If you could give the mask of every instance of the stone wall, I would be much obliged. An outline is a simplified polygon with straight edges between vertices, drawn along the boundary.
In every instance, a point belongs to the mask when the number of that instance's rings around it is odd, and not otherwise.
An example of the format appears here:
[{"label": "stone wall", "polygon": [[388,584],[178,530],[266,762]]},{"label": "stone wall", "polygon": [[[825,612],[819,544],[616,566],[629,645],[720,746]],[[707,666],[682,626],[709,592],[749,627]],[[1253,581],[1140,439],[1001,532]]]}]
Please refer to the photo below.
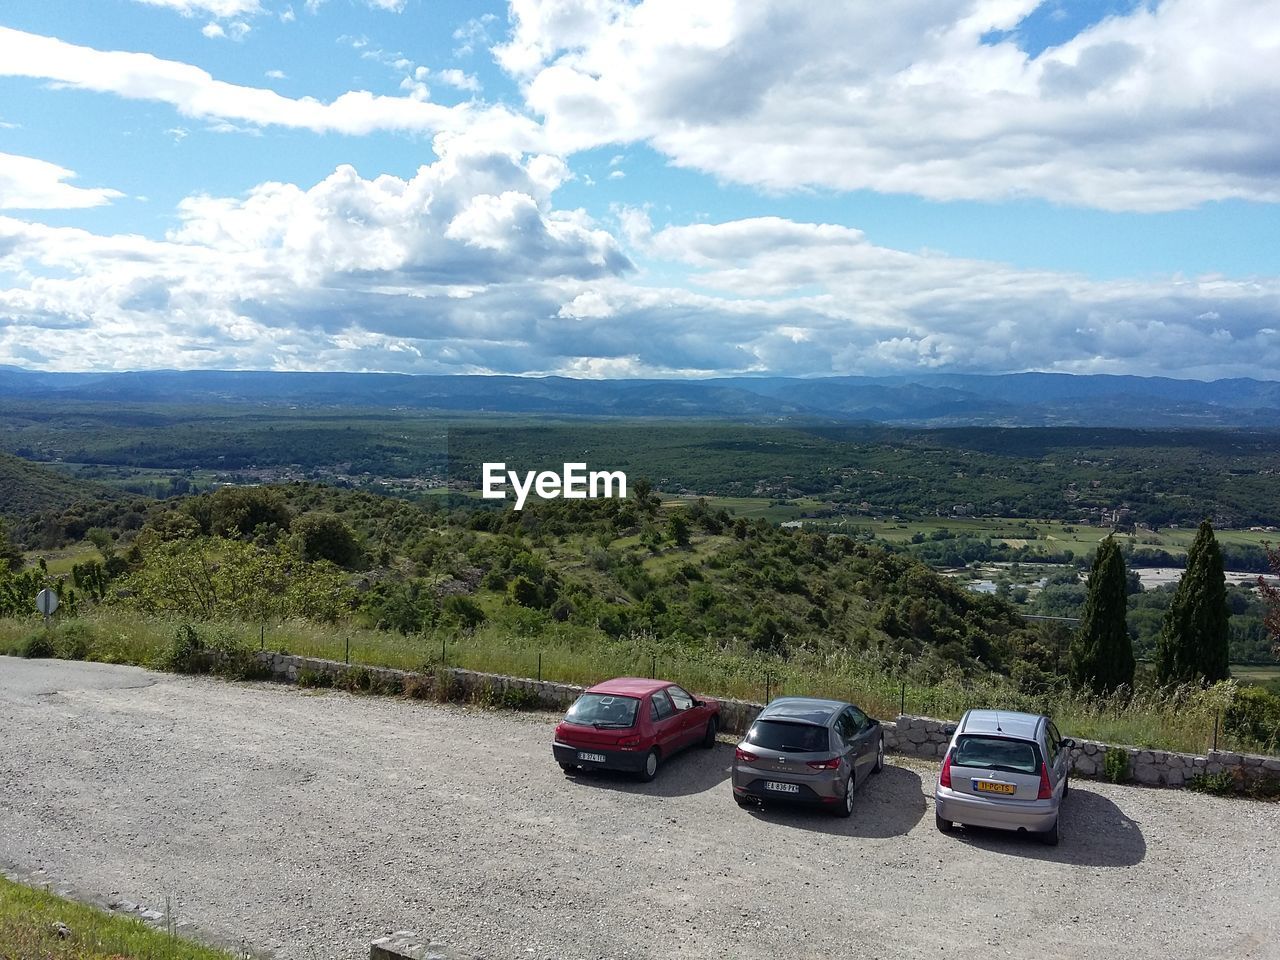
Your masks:
[{"label": "stone wall", "polygon": [[[1128,780],[1151,786],[1181,787],[1192,777],[1199,774],[1215,775],[1225,773],[1231,776],[1240,788],[1267,777],[1280,780],[1280,757],[1267,757],[1212,750],[1200,755],[1125,746],[1118,746],[1074,737],[1075,745],[1070,751],[1072,775],[1080,778],[1101,779],[1105,776],[1104,761],[1109,750],[1124,753]],[[956,723],[923,717],[900,716],[897,721],[897,741],[892,748],[895,752],[930,758],[941,758],[945,752]]]},{"label": "stone wall", "polygon": [[[444,667],[425,673],[364,666],[264,651],[257,657],[273,678],[286,682],[324,677],[324,685],[359,688],[398,694],[415,685],[445,700],[480,700],[497,704],[563,710],[585,689],[581,686]],[[1129,780],[1152,786],[1181,787],[1194,775],[1228,773],[1241,788],[1266,777],[1280,781],[1280,758],[1215,751],[1200,755],[1145,749],[1077,739],[1071,754],[1073,776],[1084,778],[1103,778],[1105,756],[1109,749],[1125,753]],[[929,759],[941,759],[956,723],[933,718],[904,715],[882,723],[887,751]],[[735,699],[721,699],[721,731],[731,734],[744,735],[764,705]],[[442,682],[449,685],[447,692],[437,690]]]},{"label": "stone wall", "polygon": [[464,955],[439,942],[429,941],[410,931],[401,931],[372,942],[370,950],[370,960],[460,960]]}]

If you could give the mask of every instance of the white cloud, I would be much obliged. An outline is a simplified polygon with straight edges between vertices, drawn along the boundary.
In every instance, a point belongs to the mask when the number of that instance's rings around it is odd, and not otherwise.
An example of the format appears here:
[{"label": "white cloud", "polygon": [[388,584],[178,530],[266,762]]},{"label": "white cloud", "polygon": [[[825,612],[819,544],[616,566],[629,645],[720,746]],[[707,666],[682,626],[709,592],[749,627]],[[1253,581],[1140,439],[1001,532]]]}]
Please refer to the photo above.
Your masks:
[{"label": "white cloud", "polygon": [[461,132],[473,135],[482,149],[500,148],[516,152],[536,150],[542,138],[536,123],[503,107],[464,103],[449,107],[409,97],[387,97],[364,91],[349,91],[327,104],[309,97],[293,99],[264,88],[244,86],[217,80],[201,68],[140,53],[97,50],[0,26],[0,74],[45,79],[69,87],[170,104],[185,116],[260,126],[280,126],[356,135],[380,131],[438,133],[451,139]]},{"label": "white cloud", "polygon": [[1041,0],[933,0],[896,5],[891,15],[875,5],[804,0],[512,0],[513,36],[494,50],[502,66],[521,79],[529,106],[543,116],[557,151],[573,151],[608,143],[648,142],[678,164],[772,190],[811,186],[915,194],[935,199],[1032,197],[1119,210],[1171,210],[1225,197],[1280,202],[1280,128],[1264,122],[1280,96],[1280,13],[1275,0],[1166,0],[1103,19],[1062,45],[1030,57],[1015,45],[1016,32],[992,43],[992,31],[1012,31]]},{"label": "white cloud", "polygon": [[[852,227],[769,218],[653,228],[646,212],[627,207],[616,212],[622,231],[651,267],[635,278],[616,240],[581,212],[554,209],[550,193],[568,173],[558,159],[458,152],[423,168],[409,181],[386,175],[367,181],[345,166],[311,188],[265,182],[241,198],[191,196],[179,209],[180,224],[163,242],[0,219],[0,269],[20,278],[0,295],[0,359],[54,368],[83,366],[86,356],[116,367],[236,367],[640,375],[875,373],[912,370],[1113,372],[1186,376],[1272,376],[1280,366],[1280,279],[1203,277],[1096,282],[1081,276],[885,248]],[[38,358],[21,352],[34,342],[51,352]]]},{"label": "white cloud", "polygon": [[207,39],[230,39],[237,42],[242,41],[251,30],[250,26],[242,21],[233,21],[225,27],[216,22],[210,22],[203,27],[201,32]]},{"label": "white cloud", "polygon": [[185,16],[206,15],[222,18],[244,17],[258,14],[263,11],[258,0],[134,0],[143,4],[175,10]]},{"label": "white cloud", "polygon": [[82,188],[65,182],[76,177],[74,172],[49,162],[34,158],[0,153],[0,209],[78,209],[102,206],[123,195],[120,191],[104,188]]},{"label": "white cloud", "polygon": [[478,93],[482,87],[477,77],[456,68],[447,68],[435,71],[435,75],[441,82],[454,88]]},{"label": "white cloud", "polygon": [[406,0],[365,0],[370,8],[388,12],[399,13],[403,11],[406,5]]},{"label": "white cloud", "polygon": [[265,76],[270,79],[282,80],[287,79],[287,75],[284,71],[277,69],[272,69],[265,72]]},{"label": "white cloud", "polygon": [[0,268],[19,279],[0,295],[0,356],[32,363],[26,337],[43,329],[63,332],[40,363],[47,366],[83,366],[86,356],[117,367],[228,365],[277,367],[410,365],[430,369],[481,369],[485,363],[509,367],[540,337],[539,324],[555,320],[563,286],[621,274],[631,266],[614,239],[580,211],[554,210],[549,192],[566,173],[559,159],[534,157],[520,163],[505,154],[449,153],[408,180],[385,175],[368,181],[346,166],[309,189],[282,183],[264,183],[242,198],[191,196],[179,208],[180,225],[161,242],[133,236],[109,236],[0,218]]}]

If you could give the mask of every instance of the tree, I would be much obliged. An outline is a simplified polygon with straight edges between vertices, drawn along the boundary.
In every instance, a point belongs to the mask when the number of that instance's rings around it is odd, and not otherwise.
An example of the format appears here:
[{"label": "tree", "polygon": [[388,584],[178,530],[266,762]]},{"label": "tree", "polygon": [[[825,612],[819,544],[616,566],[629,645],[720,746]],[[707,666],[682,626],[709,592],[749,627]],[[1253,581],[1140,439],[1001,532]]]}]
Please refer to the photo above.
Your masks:
[{"label": "tree", "polygon": [[1135,664],[1131,640],[1127,628],[1127,581],[1124,560],[1119,546],[1112,537],[1107,537],[1098,547],[1089,579],[1081,625],[1071,646],[1069,656],[1071,681],[1076,686],[1090,689],[1100,695],[1133,685]]},{"label": "tree", "polygon": [[[1266,581],[1265,577],[1259,576],[1258,581],[1259,592],[1267,607],[1265,618],[1265,627],[1275,642],[1274,651],[1280,656],[1280,588]],[[1280,551],[1273,551],[1267,543],[1266,551],[1270,567],[1277,580],[1280,580]]]},{"label": "tree", "polygon": [[296,549],[305,561],[327,560],[341,567],[353,567],[361,558],[361,548],[350,526],[341,518],[329,513],[309,512],[293,520],[290,526],[290,537]]},{"label": "tree", "polygon": [[679,510],[671,513],[668,522],[668,534],[675,545],[679,548],[687,548],[690,543],[690,525],[685,516]]},{"label": "tree", "polygon": [[1229,678],[1229,611],[1222,557],[1210,521],[1206,519],[1201,524],[1188,554],[1186,569],[1176,591],[1157,642],[1156,659],[1157,680],[1162,684],[1189,682],[1212,683]]},{"label": "tree", "polygon": [[4,519],[0,517],[0,563],[6,564],[9,570],[16,571],[22,567],[24,559],[21,549],[13,542],[7,525]]}]

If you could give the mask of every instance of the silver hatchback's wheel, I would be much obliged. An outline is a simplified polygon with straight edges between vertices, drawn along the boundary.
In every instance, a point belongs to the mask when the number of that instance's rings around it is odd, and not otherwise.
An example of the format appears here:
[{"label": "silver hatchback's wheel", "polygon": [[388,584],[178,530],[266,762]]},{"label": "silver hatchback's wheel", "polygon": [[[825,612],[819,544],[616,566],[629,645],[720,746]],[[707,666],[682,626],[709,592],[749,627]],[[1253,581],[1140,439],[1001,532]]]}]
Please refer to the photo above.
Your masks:
[{"label": "silver hatchback's wheel", "polygon": [[878,774],[883,770],[884,764],[884,745],[883,738],[881,738],[878,744],[877,756],[875,764],[872,772]]},{"label": "silver hatchback's wheel", "polygon": [[653,780],[656,775],[659,765],[659,754],[656,748],[650,750],[645,759],[645,764],[638,777],[643,781],[647,782]]},{"label": "silver hatchback's wheel", "polygon": [[1041,833],[1040,838],[1041,842],[1049,846],[1057,846],[1060,840],[1059,823],[1056,818],[1050,829]]},{"label": "silver hatchback's wheel", "polygon": [[937,828],[940,832],[949,833],[953,830],[953,825],[952,821],[946,820],[939,816],[935,815]]}]

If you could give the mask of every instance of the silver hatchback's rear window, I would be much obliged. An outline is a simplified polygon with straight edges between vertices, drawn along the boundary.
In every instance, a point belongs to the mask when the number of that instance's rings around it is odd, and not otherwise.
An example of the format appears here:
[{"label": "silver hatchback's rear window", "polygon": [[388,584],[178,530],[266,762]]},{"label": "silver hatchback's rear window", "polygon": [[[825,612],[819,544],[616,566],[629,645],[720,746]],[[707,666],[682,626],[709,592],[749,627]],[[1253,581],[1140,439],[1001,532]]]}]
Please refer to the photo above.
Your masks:
[{"label": "silver hatchback's rear window", "polygon": [[1017,773],[1039,774],[1040,762],[1035,746],[1032,742],[998,737],[971,735],[959,738],[952,756],[952,763],[958,766],[985,768]]}]

